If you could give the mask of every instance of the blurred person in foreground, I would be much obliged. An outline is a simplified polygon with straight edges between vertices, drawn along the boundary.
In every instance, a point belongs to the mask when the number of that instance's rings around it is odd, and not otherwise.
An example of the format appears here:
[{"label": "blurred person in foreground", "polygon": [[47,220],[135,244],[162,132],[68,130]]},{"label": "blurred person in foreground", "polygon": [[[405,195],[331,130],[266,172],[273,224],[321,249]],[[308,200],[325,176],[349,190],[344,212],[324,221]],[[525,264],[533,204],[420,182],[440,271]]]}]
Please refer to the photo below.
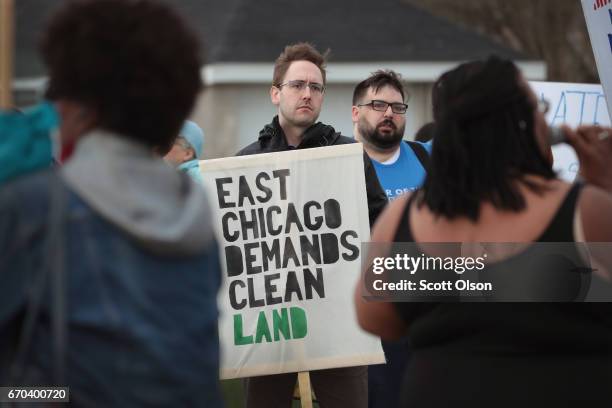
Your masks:
[{"label": "blurred person in foreground", "polygon": [[65,165],[57,172],[46,170],[23,176],[1,187],[0,194],[0,379],[0,385],[69,385],[71,403],[75,406],[221,406],[218,385],[218,348],[216,295],[220,280],[220,266],[205,195],[188,176],[175,171],[152,152],[164,154],[170,149],[202,86],[200,76],[200,46],[192,30],[167,6],[151,0],[86,0],[67,2],[51,19],[42,36],[41,53],[49,74],[48,98],[54,101],[60,117],[60,135]]},{"label": "blurred person in foreground", "polygon": [[204,140],[204,134],[200,127],[195,122],[187,120],[184,124],[170,151],[165,155],[164,159],[169,163],[174,166],[180,171],[188,175],[199,184],[203,183],[202,177],[200,171],[199,162],[202,156],[202,148]]},{"label": "blurred person in foreground", "polygon": [[[434,242],[498,242],[529,243],[497,260],[491,269],[528,259],[532,242],[612,241],[612,219],[604,214],[612,214],[612,170],[608,163],[612,156],[612,139],[599,140],[606,130],[598,127],[565,128],[567,138],[577,151],[586,184],[569,184],[557,178],[552,167],[547,125],[535,94],[512,62],[493,57],[488,60],[466,63],[442,76],[431,163],[423,188],[392,203],[379,219],[373,231],[372,242],[415,242],[421,245]],[[612,380],[612,310],[608,303],[464,303],[366,302],[361,295],[362,280],[354,293],[359,322],[364,329],[389,340],[410,334],[412,357],[406,373],[403,391],[405,407],[573,406],[580,407],[611,406],[609,386]]]}]

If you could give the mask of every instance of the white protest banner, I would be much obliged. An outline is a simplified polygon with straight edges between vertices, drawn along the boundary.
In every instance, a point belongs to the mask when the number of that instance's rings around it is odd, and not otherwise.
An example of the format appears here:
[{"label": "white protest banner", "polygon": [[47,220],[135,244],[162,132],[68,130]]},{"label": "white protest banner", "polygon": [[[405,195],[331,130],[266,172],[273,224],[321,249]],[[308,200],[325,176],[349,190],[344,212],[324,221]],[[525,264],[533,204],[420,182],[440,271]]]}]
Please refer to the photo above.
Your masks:
[{"label": "white protest banner", "polygon": [[607,97],[607,104],[608,110],[612,113],[612,0],[582,0],[582,5],[591,42],[601,82]]},{"label": "white protest banner", "polygon": [[358,327],[352,296],[361,268],[361,242],[370,240],[362,145],[356,144],[202,161],[201,168],[205,186],[211,194],[214,224],[220,244],[221,259],[224,278],[219,295],[220,310],[221,374],[223,379],[351,366],[384,363],[384,357],[379,339],[364,332]]},{"label": "white protest banner", "polygon": [[[566,124],[572,127],[583,125],[593,125],[610,126],[610,118],[606,104],[602,86],[597,84],[558,83],[550,82],[540,82],[532,81],[530,84],[537,97],[550,103],[550,109],[546,117],[549,126],[558,126]],[[569,145],[561,144],[553,146],[554,168],[562,179],[572,182],[578,173],[579,166],[577,157],[573,149]]]}]

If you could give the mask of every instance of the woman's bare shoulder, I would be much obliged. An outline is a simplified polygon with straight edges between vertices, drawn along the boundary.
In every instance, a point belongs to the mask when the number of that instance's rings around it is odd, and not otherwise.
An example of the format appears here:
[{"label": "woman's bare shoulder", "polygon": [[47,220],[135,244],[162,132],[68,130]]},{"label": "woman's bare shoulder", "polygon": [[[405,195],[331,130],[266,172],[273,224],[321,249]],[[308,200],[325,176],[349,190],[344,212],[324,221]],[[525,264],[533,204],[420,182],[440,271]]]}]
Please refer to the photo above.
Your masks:
[{"label": "woman's bare shoulder", "polygon": [[579,199],[578,206],[585,240],[592,242],[612,242],[612,194],[598,187],[588,185],[584,187]]}]

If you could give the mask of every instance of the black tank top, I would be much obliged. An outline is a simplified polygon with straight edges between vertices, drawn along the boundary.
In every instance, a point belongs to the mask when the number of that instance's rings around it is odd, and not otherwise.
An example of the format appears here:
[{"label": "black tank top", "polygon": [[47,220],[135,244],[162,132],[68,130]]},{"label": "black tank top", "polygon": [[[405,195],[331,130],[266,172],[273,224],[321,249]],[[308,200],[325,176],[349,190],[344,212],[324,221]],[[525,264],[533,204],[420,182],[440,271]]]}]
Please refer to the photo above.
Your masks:
[{"label": "black tank top", "polygon": [[[443,345],[450,348],[467,346],[477,348],[489,342],[489,350],[498,349],[529,350],[546,352],[571,346],[577,342],[597,350],[607,349],[612,354],[612,303],[518,303],[514,302],[462,303],[403,303],[397,302],[396,308],[405,321],[411,325],[409,331],[413,347],[417,348]],[[560,207],[546,229],[539,238],[538,242],[573,242],[573,219],[576,205],[582,186],[576,183],[569,191]],[[413,237],[410,231],[410,223],[409,212],[411,200],[409,200],[395,236],[397,242],[411,242]],[[512,273],[524,273],[516,265],[523,265],[522,261],[530,257],[529,249],[498,264],[500,269],[509,263]],[[598,335],[585,341],[583,333],[597,331]],[[570,257],[581,257],[575,248],[576,254],[566,254]],[[562,336],[557,330],[564,332]],[[458,320],[463,324],[457,325]]]},{"label": "black tank top", "polygon": [[[403,388],[405,407],[473,407],[508,406],[535,407],[546,401],[555,401],[564,406],[596,407],[612,406],[612,395],[609,391],[609,385],[612,380],[612,303],[490,303],[398,303],[395,308],[408,326],[412,355]],[[537,241],[542,242],[574,242],[573,219],[582,184],[575,184],[569,191],[552,220]],[[395,235],[395,242],[413,242],[409,213],[413,199],[409,199]]]},{"label": "black tank top", "polygon": [[[583,184],[575,183],[566,195],[560,207],[546,229],[535,242],[574,242],[573,229],[573,222],[576,205]],[[394,242],[415,242],[411,232],[410,221],[410,209],[417,194],[412,194],[407,203],[402,216],[395,233]]]}]

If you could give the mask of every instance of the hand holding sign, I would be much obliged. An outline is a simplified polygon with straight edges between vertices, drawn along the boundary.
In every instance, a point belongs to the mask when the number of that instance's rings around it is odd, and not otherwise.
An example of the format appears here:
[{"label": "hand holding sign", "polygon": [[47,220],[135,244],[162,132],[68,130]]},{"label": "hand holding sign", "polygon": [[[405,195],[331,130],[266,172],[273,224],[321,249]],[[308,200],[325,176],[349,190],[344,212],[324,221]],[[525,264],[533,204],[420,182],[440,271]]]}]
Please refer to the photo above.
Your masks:
[{"label": "hand holding sign", "polygon": [[612,157],[612,128],[606,128],[598,126],[582,126],[574,130],[567,127],[563,129],[568,142],[575,150],[580,162],[580,175],[587,182],[612,192],[612,166],[610,166],[610,161]]},{"label": "hand holding sign", "polygon": [[[551,108],[546,117],[549,126],[557,127],[565,124],[574,127],[585,125],[591,125],[610,126],[610,119],[604,97],[602,86],[593,84],[558,83],[550,82],[529,82],[539,99],[549,101]],[[573,149],[569,146],[563,144],[553,145],[554,170],[558,172],[559,177],[569,182],[573,182],[579,171],[579,161]]]}]

